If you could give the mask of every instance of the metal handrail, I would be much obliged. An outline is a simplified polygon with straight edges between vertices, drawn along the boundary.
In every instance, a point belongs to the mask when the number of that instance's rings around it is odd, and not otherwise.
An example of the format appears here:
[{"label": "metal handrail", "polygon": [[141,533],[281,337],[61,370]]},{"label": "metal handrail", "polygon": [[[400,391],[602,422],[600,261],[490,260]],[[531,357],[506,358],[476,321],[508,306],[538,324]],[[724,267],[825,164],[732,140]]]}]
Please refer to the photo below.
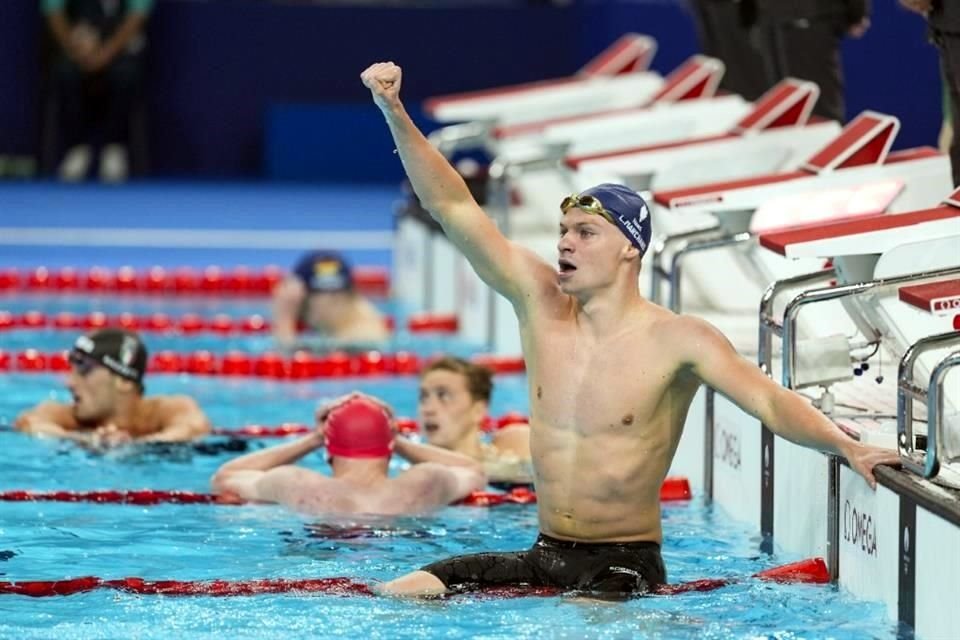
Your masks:
[{"label": "metal handrail", "polygon": [[[793,389],[796,373],[797,320],[801,309],[806,305],[858,295],[869,292],[880,293],[910,283],[922,283],[960,274],[960,267],[949,269],[919,273],[862,283],[836,286],[805,291],[797,296],[786,305],[782,322],[778,324],[772,316],[773,303],[778,294],[793,285],[832,277],[836,275],[834,268],[776,282],[766,290],[760,303],[760,366],[772,377],[770,370],[772,363],[772,335],[776,333],[782,336],[783,365],[782,383],[785,388]],[[832,580],[837,580],[839,565],[839,477],[839,456],[827,454],[828,463],[827,554],[828,566]]]},{"label": "metal handrail", "polygon": [[788,303],[784,311],[784,317],[782,325],[783,350],[783,364],[782,385],[792,390],[796,377],[797,319],[801,309],[810,304],[839,299],[867,293],[883,293],[907,284],[920,284],[936,281],[942,278],[960,275],[960,266],[928,272],[922,272],[861,283],[843,285],[827,288],[815,289],[801,293]]},{"label": "metal handrail", "polygon": [[782,324],[773,317],[773,307],[776,300],[782,292],[823,280],[830,280],[836,278],[838,272],[832,267],[819,271],[800,275],[776,281],[769,285],[762,295],[759,310],[758,363],[761,369],[768,377],[772,377],[772,335],[782,335]]},{"label": "metal handrail", "polygon": [[651,290],[650,301],[659,304],[660,300],[660,289],[662,278],[669,278],[670,272],[662,264],[662,256],[671,245],[688,242],[695,239],[705,239],[720,231],[720,225],[717,223],[712,226],[695,229],[688,231],[664,236],[656,240],[651,248],[650,262],[651,266]]},{"label": "metal handrail", "polygon": [[943,424],[944,406],[944,395],[943,390],[945,377],[952,368],[960,366],[960,352],[953,352],[939,363],[931,374],[927,397],[928,405],[928,425],[926,465],[926,477],[930,478],[938,474],[940,470],[940,452],[938,448],[944,440],[939,435]]},{"label": "metal handrail", "polygon": [[749,231],[715,239],[689,243],[674,253],[671,260],[671,269],[669,275],[670,290],[669,301],[669,308],[676,313],[681,313],[681,279],[682,273],[681,264],[685,258],[692,254],[745,243],[756,238]]},{"label": "metal handrail", "polygon": [[[898,448],[904,467],[926,478],[932,478],[939,473],[939,453],[937,449],[942,440],[939,435],[943,412],[943,383],[948,370],[960,365],[960,351],[951,353],[939,362],[931,373],[927,389],[916,387],[914,380],[915,365],[920,355],[931,350],[960,343],[960,331],[952,331],[923,338],[909,348],[901,360],[898,372],[897,416],[898,434]],[[913,399],[927,400],[927,448],[925,454],[918,454],[914,448],[913,419]]]}]

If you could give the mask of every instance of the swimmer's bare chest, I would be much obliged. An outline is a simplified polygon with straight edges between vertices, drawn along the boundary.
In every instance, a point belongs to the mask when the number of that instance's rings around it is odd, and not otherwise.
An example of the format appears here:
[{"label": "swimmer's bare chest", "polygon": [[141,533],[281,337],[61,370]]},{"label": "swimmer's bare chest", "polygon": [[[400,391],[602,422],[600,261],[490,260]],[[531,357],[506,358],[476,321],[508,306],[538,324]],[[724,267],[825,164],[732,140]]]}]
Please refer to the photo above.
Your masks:
[{"label": "swimmer's bare chest", "polygon": [[541,509],[541,527],[548,533],[571,539],[657,539],[659,535],[658,491],[682,430],[683,416],[696,387],[679,377],[671,355],[647,338],[632,334],[604,341],[589,340],[575,334],[561,332],[551,335],[544,333],[528,347],[532,424],[531,445]]},{"label": "swimmer's bare chest", "polygon": [[676,373],[672,355],[655,344],[655,336],[639,330],[630,331],[608,338],[589,337],[574,329],[555,322],[556,327],[537,332],[526,344],[532,410],[542,421],[557,427],[569,426],[585,436],[601,434],[611,426],[637,426],[651,418],[665,392],[670,388]]}]

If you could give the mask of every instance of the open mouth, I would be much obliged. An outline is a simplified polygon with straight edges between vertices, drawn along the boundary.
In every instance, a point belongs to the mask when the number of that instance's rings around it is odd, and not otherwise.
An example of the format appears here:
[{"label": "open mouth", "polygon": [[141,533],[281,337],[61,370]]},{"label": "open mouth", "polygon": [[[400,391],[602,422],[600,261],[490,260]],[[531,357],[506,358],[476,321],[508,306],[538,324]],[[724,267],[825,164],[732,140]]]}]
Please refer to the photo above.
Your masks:
[{"label": "open mouth", "polygon": [[431,422],[424,422],[422,426],[424,432],[428,434],[432,434],[436,433],[439,429],[439,425],[435,423]]},{"label": "open mouth", "polygon": [[575,271],[577,268],[573,263],[565,259],[561,258],[558,262],[558,266],[560,274],[569,274]]}]

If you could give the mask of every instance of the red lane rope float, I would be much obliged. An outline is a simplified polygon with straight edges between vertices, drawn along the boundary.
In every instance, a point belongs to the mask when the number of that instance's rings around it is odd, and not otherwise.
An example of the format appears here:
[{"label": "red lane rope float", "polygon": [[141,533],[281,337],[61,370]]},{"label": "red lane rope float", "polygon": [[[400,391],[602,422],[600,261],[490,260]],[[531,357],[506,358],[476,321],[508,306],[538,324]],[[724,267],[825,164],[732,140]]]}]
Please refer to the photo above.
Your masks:
[{"label": "red lane rope float", "polygon": [[[320,355],[299,350],[290,357],[274,353],[253,354],[236,351],[229,351],[221,355],[202,350],[193,352],[161,351],[152,355],[147,370],[152,373],[187,373],[209,376],[250,376],[277,379],[302,380],[325,378],[416,375],[421,370],[422,360],[417,354],[403,351],[392,353],[369,351],[357,353],[334,352]],[[70,369],[67,351],[49,352],[28,349],[24,351],[7,353],[0,350],[0,371],[37,372],[64,372]],[[525,371],[522,357],[476,356],[473,361],[489,367],[495,374],[516,374]]]},{"label": "red lane rope float", "polygon": [[[18,314],[0,310],[0,331],[7,331],[27,329],[90,330],[105,328],[120,328],[142,332],[154,332],[177,333],[188,335],[207,332],[225,335],[270,333],[271,329],[269,321],[257,314],[235,317],[224,314],[205,316],[193,313],[172,316],[162,313],[139,315],[128,313],[109,315],[99,312],[82,313],[62,312],[50,315],[40,311],[33,310]],[[416,314],[407,318],[407,330],[413,334],[432,333],[455,334],[459,328],[456,314]],[[395,319],[387,316],[386,321],[390,329],[395,328]]]},{"label": "red lane rope float", "polygon": [[[269,295],[275,285],[283,279],[286,272],[278,266],[268,266],[261,269],[238,267],[227,269],[216,266],[210,266],[203,269],[188,267],[164,268],[160,267],[138,270],[131,267],[121,267],[116,270],[95,267],[83,270],[68,267],[57,269],[41,267],[32,270],[0,269],[0,292],[20,292],[67,293],[90,292],[115,294],[196,295],[212,296],[219,295],[260,296]],[[370,296],[385,296],[389,294],[390,284],[388,269],[362,266],[353,268],[353,284],[358,291]]]},{"label": "red lane rope float", "polygon": [[[62,491],[9,490],[0,492],[0,502],[76,502],[107,504],[156,505],[159,504],[199,504],[236,505],[241,503],[224,500],[218,495],[186,491],[142,489],[138,490]],[[536,502],[536,495],[531,489],[524,487],[515,487],[507,492],[478,491],[474,492],[456,504],[465,506],[488,507],[510,504],[532,504]],[[668,501],[690,499],[689,484],[685,478],[667,478],[661,488],[661,500]]]},{"label": "red lane rope float", "polygon": [[[338,577],[311,579],[274,579],[193,581],[167,580],[150,581],[137,577],[107,580],[94,576],[51,581],[0,581],[0,594],[7,594],[37,597],[68,596],[100,589],[107,589],[145,595],[190,596],[242,596],[283,593],[321,593],[343,596],[370,596],[374,594],[368,585],[346,577]],[[780,583],[825,584],[829,582],[829,574],[823,558],[812,558],[752,574],[752,578]],[[662,585],[652,590],[652,595],[675,595],[696,591],[711,591],[741,581],[734,578],[720,579],[703,579],[685,583]],[[545,587],[517,587],[492,588],[468,594],[499,598],[556,596],[562,593],[560,589]]]},{"label": "red lane rope float", "polygon": [[[784,584],[792,583],[825,584],[830,582],[830,575],[825,562],[822,558],[816,557],[776,567],[758,572],[750,577]],[[684,583],[661,585],[653,591],[658,595],[673,595],[695,591],[701,592],[714,590],[740,581],[739,579],[729,578],[725,579],[702,579]]]},{"label": "red lane rope float", "polygon": [[76,502],[110,504],[152,505],[163,504],[234,504],[220,499],[218,495],[183,491],[145,490],[111,490],[78,492],[72,491],[49,491],[45,492],[18,490],[0,492],[0,501],[13,502]]},{"label": "red lane rope float", "polygon": [[141,578],[131,577],[121,579],[107,580],[92,576],[54,581],[32,581],[0,582],[0,594],[11,594],[41,597],[73,595],[99,589],[109,589],[137,594],[183,596],[199,595],[210,596],[242,596],[277,593],[322,593],[345,596],[369,596],[373,594],[368,585],[343,577],[312,579],[267,579],[232,581],[217,580],[211,581],[188,581],[170,580],[148,581]]}]

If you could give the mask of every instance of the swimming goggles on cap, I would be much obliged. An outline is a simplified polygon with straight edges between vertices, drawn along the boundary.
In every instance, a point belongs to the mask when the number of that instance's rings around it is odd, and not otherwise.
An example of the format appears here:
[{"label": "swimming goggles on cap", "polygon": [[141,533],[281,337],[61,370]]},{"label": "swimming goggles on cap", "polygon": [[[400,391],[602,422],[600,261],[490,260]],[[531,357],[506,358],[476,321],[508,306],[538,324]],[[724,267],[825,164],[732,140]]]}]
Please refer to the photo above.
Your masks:
[{"label": "swimming goggles on cap", "polygon": [[79,351],[75,350],[70,352],[68,359],[70,364],[80,376],[85,377],[96,367],[102,364],[97,359]]},{"label": "swimming goggles on cap", "polygon": [[591,195],[571,195],[564,198],[560,205],[561,212],[565,214],[570,208],[578,208],[589,214],[599,215],[612,224],[616,224],[611,214],[608,212],[599,199]]}]

